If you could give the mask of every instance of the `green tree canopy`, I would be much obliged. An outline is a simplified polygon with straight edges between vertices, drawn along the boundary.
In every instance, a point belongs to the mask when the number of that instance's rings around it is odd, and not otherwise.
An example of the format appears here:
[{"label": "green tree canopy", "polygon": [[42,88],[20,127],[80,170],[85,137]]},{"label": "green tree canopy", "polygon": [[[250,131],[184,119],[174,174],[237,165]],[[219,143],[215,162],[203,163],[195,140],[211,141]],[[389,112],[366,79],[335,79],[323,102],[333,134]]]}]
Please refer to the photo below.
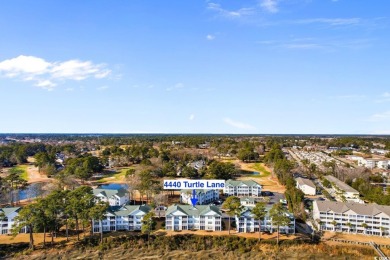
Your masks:
[{"label": "green tree canopy", "polygon": [[222,209],[224,209],[227,211],[226,214],[229,215],[229,233],[230,235],[230,231],[231,225],[230,226],[231,221],[231,217],[232,217],[236,215],[240,215],[243,209],[243,206],[242,206],[239,198],[234,196],[229,196],[222,205]]}]

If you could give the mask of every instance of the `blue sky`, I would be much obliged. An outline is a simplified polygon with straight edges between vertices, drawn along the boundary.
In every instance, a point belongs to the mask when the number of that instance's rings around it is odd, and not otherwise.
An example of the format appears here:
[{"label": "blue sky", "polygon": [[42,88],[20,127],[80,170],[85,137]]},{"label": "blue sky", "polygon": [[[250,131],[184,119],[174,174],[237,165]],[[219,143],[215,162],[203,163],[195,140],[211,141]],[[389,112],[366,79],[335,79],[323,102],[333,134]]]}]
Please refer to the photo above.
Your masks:
[{"label": "blue sky", "polygon": [[248,133],[287,134],[296,133],[311,134],[390,134],[390,16],[390,2],[381,0],[362,1],[348,0],[298,0],[194,1],[103,0],[70,1],[15,0],[2,2],[0,10],[0,109],[2,113],[0,132],[119,133]]}]

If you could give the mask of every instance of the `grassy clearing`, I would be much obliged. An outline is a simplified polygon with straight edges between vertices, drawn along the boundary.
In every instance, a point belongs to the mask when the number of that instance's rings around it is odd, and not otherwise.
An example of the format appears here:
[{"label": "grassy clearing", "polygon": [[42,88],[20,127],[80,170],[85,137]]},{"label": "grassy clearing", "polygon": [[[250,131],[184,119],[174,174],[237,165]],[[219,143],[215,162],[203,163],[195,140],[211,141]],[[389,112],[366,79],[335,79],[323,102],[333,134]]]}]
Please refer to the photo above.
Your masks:
[{"label": "grassy clearing", "polygon": [[260,172],[260,175],[255,175],[252,177],[262,178],[267,177],[271,175],[271,172],[270,172],[266,169],[265,168],[261,163],[255,163],[253,167],[252,168],[257,171]]},{"label": "grassy clearing", "polygon": [[119,182],[123,182],[125,178],[126,171],[130,169],[130,167],[126,168],[122,168],[118,170],[120,171],[116,171],[112,173],[108,174],[105,175],[107,176],[97,181],[99,183],[106,183],[118,181]]},{"label": "grassy clearing", "polygon": [[27,165],[19,165],[14,168],[21,171],[23,171],[20,176],[21,176],[21,178],[27,181],[28,181]]}]

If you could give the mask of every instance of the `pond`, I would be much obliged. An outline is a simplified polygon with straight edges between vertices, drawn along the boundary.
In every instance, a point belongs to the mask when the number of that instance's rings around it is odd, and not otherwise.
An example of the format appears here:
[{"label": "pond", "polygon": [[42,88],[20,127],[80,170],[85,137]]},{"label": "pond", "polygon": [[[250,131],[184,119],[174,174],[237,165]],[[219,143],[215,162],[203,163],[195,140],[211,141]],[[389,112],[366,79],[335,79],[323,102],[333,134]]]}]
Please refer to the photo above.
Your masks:
[{"label": "pond", "polygon": [[260,174],[260,172],[256,171],[243,170],[239,170],[239,174],[244,176],[248,176],[249,177],[250,175],[254,175],[259,176]]},{"label": "pond", "polygon": [[38,182],[36,183],[32,183],[28,185],[26,189],[22,190],[19,190],[19,198],[20,200],[36,198],[37,197],[43,195],[44,192],[43,188],[45,185],[46,184],[42,182]]},{"label": "pond", "polygon": [[98,186],[98,188],[105,189],[111,189],[116,190],[121,188],[128,189],[128,185],[124,184],[116,183],[112,183],[108,184],[103,184]]}]

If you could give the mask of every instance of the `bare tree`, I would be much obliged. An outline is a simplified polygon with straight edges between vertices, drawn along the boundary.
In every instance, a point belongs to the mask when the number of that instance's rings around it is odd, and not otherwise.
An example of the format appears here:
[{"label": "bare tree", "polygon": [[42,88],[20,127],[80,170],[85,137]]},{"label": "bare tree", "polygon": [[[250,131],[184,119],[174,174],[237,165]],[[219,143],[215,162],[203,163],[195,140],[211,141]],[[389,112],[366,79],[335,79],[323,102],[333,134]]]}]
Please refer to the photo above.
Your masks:
[{"label": "bare tree", "polygon": [[[154,202],[157,207],[159,207],[163,205],[167,205],[168,201],[168,196],[165,194],[161,193],[156,195],[155,195],[153,199]],[[158,216],[160,219],[160,210],[158,210]]]},{"label": "bare tree", "polygon": [[140,180],[139,176],[135,171],[135,169],[133,172],[133,169],[129,169],[126,173],[126,183],[128,188],[127,189],[129,193],[130,198],[128,199],[133,200],[133,201],[135,205],[135,198],[136,186],[137,188],[140,184]]}]

